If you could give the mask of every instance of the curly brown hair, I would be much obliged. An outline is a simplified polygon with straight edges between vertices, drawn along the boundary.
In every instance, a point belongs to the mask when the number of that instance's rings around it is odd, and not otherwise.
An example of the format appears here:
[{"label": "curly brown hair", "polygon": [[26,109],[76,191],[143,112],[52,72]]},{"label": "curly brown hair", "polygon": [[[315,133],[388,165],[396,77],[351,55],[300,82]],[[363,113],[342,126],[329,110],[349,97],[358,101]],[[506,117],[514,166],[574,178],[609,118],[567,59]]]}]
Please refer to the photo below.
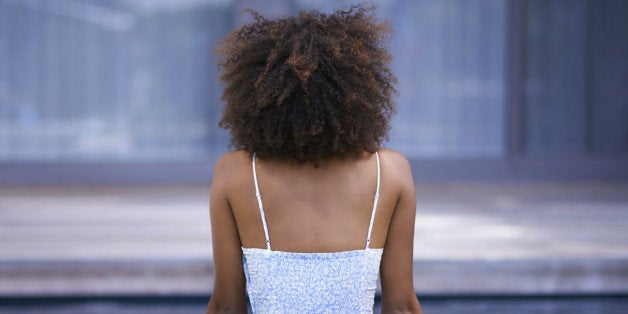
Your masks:
[{"label": "curly brown hair", "polygon": [[387,138],[390,119],[395,112],[396,78],[389,68],[392,57],[386,46],[392,31],[388,21],[378,20],[374,15],[375,6],[358,5],[329,14],[314,11],[302,12],[297,16],[269,20],[253,10],[246,10],[254,16],[254,22],[243,26],[225,37],[218,44],[220,79],[226,85],[221,98],[225,105],[219,126],[231,131],[231,145],[237,149],[243,149],[262,158],[282,159],[302,163],[312,162],[316,167],[335,157],[360,156],[366,151],[374,153]]}]

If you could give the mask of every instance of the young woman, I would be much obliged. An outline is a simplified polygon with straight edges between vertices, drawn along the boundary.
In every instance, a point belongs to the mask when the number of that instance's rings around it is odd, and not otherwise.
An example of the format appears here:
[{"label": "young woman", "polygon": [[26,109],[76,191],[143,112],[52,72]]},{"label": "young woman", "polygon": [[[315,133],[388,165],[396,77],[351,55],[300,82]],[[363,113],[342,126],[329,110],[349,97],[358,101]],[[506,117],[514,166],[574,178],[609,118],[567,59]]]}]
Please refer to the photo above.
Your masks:
[{"label": "young woman", "polygon": [[226,104],[219,126],[230,130],[235,150],[224,155],[216,165],[210,193],[210,214],[212,230],[215,282],[207,312],[247,312],[247,292],[253,312],[268,313],[372,313],[377,280],[381,278],[382,312],[422,313],[413,288],[413,236],[416,205],[414,184],[409,163],[402,154],[381,147],[389,129],[389,120],[394,112],[395,78],[388,67],[392,57],[386,48],[390,26],[374,17],[373,7],[355,6],[348,10],[325,15],[316,11],[301,12],[299,16],[269,20],[252,11],[255,21],[235,31],[223,39],[218,47],[221,58],[222,81],[226,84],[222,99]]}]

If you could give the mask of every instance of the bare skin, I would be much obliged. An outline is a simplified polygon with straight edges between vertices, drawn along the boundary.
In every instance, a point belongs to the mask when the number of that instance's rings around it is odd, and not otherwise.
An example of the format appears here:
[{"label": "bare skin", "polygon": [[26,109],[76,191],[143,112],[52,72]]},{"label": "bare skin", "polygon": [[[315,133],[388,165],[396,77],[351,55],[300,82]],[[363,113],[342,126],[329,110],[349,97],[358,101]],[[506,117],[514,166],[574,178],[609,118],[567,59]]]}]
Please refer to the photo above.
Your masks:
[{"label": "bare skin", "polygon": [[[366,236],[372,208],[377,176],[375,155],[366,152],[360,159],[333,160],[328,164],[315,169],[311,164],[292,165],[274,160],[257,160],[257,174],[273,250],[296,252],[333,252],[364,249]],[[209,302],[206,313],[246,313],[246,290],[241,247],[254,248],[266,248],[265,239],[255,193],[251,167],[251,158],[248,152],[234,151],[224,155],[216,165],[210,193],[210,214],[212,230],[215,280],[213,294]],[[416,198],[414,184],[409,163],[401,153],[382,148],[379,152],[381,164],[381,190],[370,243],[370,248],[384,248],[380,270],[382,293],[382,313],[421,313],[420,305],[415,295],[412,274],[414,227],[416,208]]]}]

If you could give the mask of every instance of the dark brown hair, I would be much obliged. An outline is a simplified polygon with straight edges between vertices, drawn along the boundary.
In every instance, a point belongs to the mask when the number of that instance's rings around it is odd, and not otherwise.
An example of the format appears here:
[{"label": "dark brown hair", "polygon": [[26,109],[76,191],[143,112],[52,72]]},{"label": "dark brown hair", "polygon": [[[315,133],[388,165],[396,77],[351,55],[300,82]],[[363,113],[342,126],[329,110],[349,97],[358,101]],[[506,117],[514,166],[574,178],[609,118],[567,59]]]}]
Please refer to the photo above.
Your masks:
[{"label": "dark brown hair", "polygon": [[328,15],[317,11],[301,12],[298,17],[288,17],[270,20],[249,9],[255,22],[243,26],[222,39],[216,50],[220,57],[219,68],[225,88],[221,99],[226,103],[218,126],[230,130],[232,147],[256,153],[258,157],[282,159],[302,163],[311,162],[317,166],[335,157],[361,156],[364,151],[375,152],[387,137],[390,119],[397,109],[394,100],[396,79],[389,68],[392,57],[386,46],[391,30],[388,22],[378,20],[374,15],[374,6],[357,5]]}]

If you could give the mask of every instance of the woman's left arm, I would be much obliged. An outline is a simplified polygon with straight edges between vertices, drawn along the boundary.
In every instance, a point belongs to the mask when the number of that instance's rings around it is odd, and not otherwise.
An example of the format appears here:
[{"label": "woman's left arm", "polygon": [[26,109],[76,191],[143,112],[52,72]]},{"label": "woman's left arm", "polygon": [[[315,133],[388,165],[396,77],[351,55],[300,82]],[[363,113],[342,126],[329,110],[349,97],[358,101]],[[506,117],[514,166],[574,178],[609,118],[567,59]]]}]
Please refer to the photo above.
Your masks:
[{"label": "woman's left arm", "polygon": [[229,173],[233,173],[231,167],[228,154],[218,161],[215,169],[210,192],[210,213],[214,268],[214,289],[207,308],[206,313],[247,313],[246,296],[246,288],[242,258],[241,243],[234,216],[226,195],[229,188]]}]

